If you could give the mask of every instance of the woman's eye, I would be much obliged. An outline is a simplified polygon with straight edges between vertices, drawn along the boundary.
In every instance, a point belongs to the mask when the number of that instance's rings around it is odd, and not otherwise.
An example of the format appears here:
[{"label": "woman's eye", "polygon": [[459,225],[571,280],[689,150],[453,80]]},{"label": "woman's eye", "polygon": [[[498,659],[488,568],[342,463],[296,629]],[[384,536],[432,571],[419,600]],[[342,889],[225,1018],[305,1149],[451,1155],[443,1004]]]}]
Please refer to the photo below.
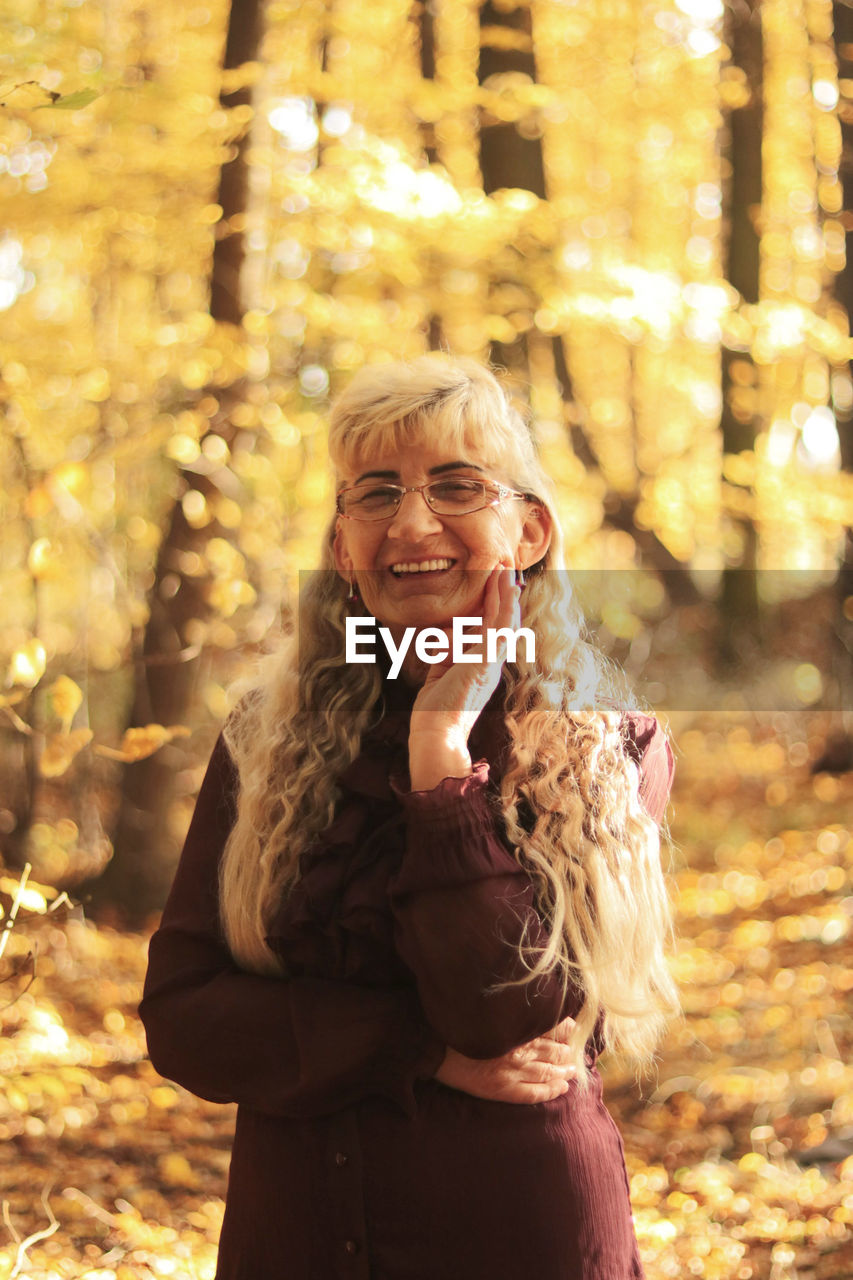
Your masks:
[{"label": "woman's eye", "polygon": [[462,479],[450,479],[433,485],[431,491],[434,499],[451,502],[455,501],[464,502],[481,493],[483,487],[480,481]]},{"label": "woman's eye", "polygon": [[393,505],[397,499],[398,491],[394,487],[386,486],[372,486],[353,494],[353,504],[357,506],[375,508],[387,505]]}]

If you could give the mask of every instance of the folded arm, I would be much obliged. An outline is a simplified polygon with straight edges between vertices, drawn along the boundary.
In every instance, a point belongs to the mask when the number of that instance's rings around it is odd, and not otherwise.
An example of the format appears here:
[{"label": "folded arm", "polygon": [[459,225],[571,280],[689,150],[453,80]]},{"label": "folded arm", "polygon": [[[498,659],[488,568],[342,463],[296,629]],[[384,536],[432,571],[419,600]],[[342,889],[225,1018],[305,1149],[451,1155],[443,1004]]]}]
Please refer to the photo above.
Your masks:
[{"label": "folded arm", "polygon": [[498,835],[498,822],[487,797],[488,765],[480,761],[469,778],[447,778],[430,791],[401,794],[408,821],[406,852],[402,868],[391,885],[397,950],[415,974],[425,1015],[438,1034],[458,1052],[473,1058],[494,1058],[553,1028],[563,1017],[575,1015],[583,1001],[582,992],[572,989],[564,1003],[561,982],[555,977],[500,989],[501,984],[526,976],[518,951],[518,942],[526,926],[528,942],[535,947],[544,933],[533,903],[533,885]]},{"label": "folded arm", "polygon": [[378,989],[312,978],[281,979],[244,972],[237,966],[223,940],[218,915],[218,865],[234,814],[235,770],[221,739],[213,754],[199,797],[175,881],[159,928],[151,940],[141,1012],[153,1064],[163,1074],[205,1098],[218,1102],[237,1102],[263,1112],[294,1117],[326,1114],[369,1096],[386,1096],[408,1111],[413,1106],[413,1081],[432,1076],[444,1058],[445,1046],[426,1023],[414,990]]},{"label": "folded arm", "polygon": [[[556,973],[522,985],[503,986],[527,975],[517,947],[522,937],[533,951],[544,942],[544,931],[535,906],[533,884],[502,839],[500,818],[491,807],[488,794],[488,765],[480,761],[468,777],[446,778],[429,791],[399,792],[408,821],[406,851],[402,867],[391,886],[398,952],[414,972],[426,1018],[448,1045],[471,1058],[493,1058],[553,1029],[563,1018],[576,1016],[585,1000],[581,987],[572,984],[564,994],[561,977]],[[637,717],[632,725],[632,752],[641,768],[641,796],[650,815],[660,822],[667,800],[673,762],[663,730],[649,717]]]}]

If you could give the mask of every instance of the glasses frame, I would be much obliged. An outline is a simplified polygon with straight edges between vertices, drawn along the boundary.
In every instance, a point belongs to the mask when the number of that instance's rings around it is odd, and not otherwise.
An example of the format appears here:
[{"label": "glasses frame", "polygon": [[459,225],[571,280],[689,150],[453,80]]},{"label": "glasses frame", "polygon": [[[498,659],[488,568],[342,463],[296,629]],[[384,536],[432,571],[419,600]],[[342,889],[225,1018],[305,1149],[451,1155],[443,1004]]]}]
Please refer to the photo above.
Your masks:
[{"label": "glasses frame", "polygon": [[[343,518],[353,520],[358,523],[370,523],[393,519],[398,513],[404,497],[409,493],[419,493],[432,513],[442,519],[466,516],[499,504],[509,498],[531,501],[531,495],[515,490],[496,481],[483,481],[470,477],[465,477],[474,483],[483,484],[486,499],[481,505],[462,512],[437,512],[427,492],[431,487],[447,482],[441,478],[434,479],[419,486],[405,486],[382,481],[382,487],[396,490],[398,495],[394,510],[384,515],[373,516],[355,515],[342,510],[342,499],[345,494],[357,490],[371,488],[369,484],[346,486],[336,494],[336,513]],[[488,497],[490,491],[493,496]]]}]

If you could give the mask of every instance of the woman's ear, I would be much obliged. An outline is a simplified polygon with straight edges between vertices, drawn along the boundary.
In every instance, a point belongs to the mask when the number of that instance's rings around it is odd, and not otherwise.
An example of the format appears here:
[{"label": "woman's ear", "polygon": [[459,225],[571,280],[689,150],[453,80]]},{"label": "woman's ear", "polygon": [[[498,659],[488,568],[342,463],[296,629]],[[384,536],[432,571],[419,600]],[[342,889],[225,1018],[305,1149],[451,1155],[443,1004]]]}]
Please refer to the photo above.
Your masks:
[{"label": "woman's ear", "polygon": [[526,568],[539,562],[545,555],[550,545],[552,534],[552,524],[550,512],[543,505],[534,502],[526,504],[520,540],[518,546],[517,556],[520,568]]}]

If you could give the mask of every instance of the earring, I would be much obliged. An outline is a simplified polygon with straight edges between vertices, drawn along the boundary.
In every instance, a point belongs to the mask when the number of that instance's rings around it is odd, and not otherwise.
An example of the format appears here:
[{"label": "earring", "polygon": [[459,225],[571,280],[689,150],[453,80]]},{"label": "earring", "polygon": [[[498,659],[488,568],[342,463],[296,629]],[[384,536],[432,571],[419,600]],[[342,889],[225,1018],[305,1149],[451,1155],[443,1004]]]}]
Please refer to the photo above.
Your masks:
[{"label": "earring", "polygon": [[520,567],[516,569],[515,580],[515,585],[522,589],[525,584],[524,569]]},{"label": "earring", "polygon": [[347,602],[354,602],[358,600],[358,593],[354,578],[349,579],[349,589],[347,597]]}]

